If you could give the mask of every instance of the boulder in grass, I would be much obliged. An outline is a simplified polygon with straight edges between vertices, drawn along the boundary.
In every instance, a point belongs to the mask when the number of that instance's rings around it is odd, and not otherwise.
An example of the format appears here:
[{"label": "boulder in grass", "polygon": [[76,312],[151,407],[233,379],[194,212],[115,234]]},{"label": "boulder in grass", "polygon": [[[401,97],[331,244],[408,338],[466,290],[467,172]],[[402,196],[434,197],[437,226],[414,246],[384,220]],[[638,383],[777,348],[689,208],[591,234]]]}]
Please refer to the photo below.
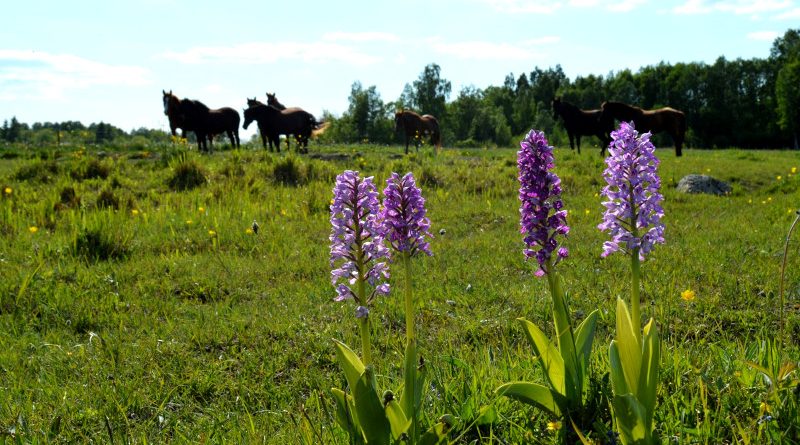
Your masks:
[{"label": "boulder in grass", "polygon": [[677,190],[686,193],[700,193],[718,195],[725,195],[731,193],[732,187],[728,183],[706,175],[691,174],[682,178],[677,185]]}]

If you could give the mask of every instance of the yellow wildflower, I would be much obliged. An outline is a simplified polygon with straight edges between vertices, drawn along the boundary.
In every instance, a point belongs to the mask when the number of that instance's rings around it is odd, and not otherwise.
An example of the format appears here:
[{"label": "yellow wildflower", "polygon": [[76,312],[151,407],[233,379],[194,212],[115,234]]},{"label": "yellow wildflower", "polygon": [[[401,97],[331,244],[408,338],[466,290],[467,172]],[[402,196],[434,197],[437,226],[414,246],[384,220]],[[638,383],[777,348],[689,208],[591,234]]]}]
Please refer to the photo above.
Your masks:
[{"label": "yellow wildflower", "polygon": [[4,194],[9,195],[10,195],[14,192],[13,191],[11,187],[5,187],[4,190]]},{"label": "yellow wildflower", "polygon": [[253,234],[253,230],[251,228],[247,228],[246,230],[245,228],[245,233],[249,235],[252,234]]},{"label": "yellow wildflower", "polygon": [[782,179],[782,176],[780,175],[779,175],[775,178],[779,181],[783,180]]},{"label": "yellow wildflower", "polygon": [[547,424],[547,428],[545,428],[549,431],[558,431],[561,427],[561,422],[557,421],[549,421]]},{"label": "yellow wildflower", "polygon": [[186,223],[188,225],[190,225],[194,222],[191,220],[187,220]]},{"label": "yellow wildflower", "polygon": [[208,232],[209,236],[213,237],[216,236],[217,233],[213,230],[208,230]]},{"label": "yellow wildflower", "polygon": [[200,206],[202,207],[198,207],[198,212],[202,213],[206,212],[205,211],[204,207]]},{"label": "yellow wildflower", "polygon": [[589,209],[585,209],[585,215],[589,215],[590,214],[590,210]]},{"label": "yellow wildflower", "polygon": [[28,230],[29,230],[29,232],[33,234],[37,233],[39,229],[38,228],[37,226],[30,226]]},{"label": "yellow wildflower", "polygon": [[681,298],[685,301],[689,302],[693,301],[696,297],[696,293],[692,290],[688,289],[681,292]]},{"label": "yellow wildflower", "polygon": [[282,216],[286,216],[287,214],[287,212],[283,209],[281,209],[280,213]]},{"label": "yellow wildflower", "polygon": [[794,174],[796,174],[798,169],[796,168],[798,167],[792,167],[791,169],[791,173]]},{"label": "yellow wildflower", "polygon": [[133,216],[137,216],[139,214],[139,210],[137,209],[133,209],[132,208],[131,213]]}]

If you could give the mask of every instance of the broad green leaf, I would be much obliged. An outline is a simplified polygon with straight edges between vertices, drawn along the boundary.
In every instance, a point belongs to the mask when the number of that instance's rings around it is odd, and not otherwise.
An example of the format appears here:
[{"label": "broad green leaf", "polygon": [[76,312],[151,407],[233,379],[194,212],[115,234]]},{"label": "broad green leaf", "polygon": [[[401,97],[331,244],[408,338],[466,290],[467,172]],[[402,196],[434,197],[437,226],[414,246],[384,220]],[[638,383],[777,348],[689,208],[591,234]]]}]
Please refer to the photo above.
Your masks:
[{"label": "broad green leaf", "polygon": [[624,394],[631,393],[631,391],[627,384],[624,373],[622,364],[620,360],[619,351],[616,340],[612,340],[609,349],[609,362],[613,394]]},{"label": "broad green leaf", "polygon": [[[433,426],[425,432],[420,439],[419,445],[436,445],[445,442],[449,431],[453,426],[447,422],[443,420]],[[449,416],[443,416],[444,418]]]},{"label": "broad green leaf", "polygon": [[588,315],[578,327],[575,333],[576,347],[576,351],[581,367],[581,378],[583,378],[588,370],[591,353],[596,327],[596,321],[599,315],[599,311],[595,310]]},{"label": "broad green leaf", "polygon": [[404,387],[400,402],[403,412],[413,421],[417,406],[416,402],[417,384],[417,364],[416,339],[411,339],[406,345],[404,365]]},{"label": "broad green leaf", "polygon": [[355,406],[360,425],[368,444],[390,444],[391,427],[385,413],[383,405],[380,399],[374,384],[373,372],[371,367],[367,367],[357,382],[353,392],[353,396],[355,401]]},{"label": "broad green leaf", "polygon": [[365,370],[365,368],[363,364],[356,354],[347,345],[335,339],[336,351],[337,359],[345,374],[346,379],[352,392],[356,386],[356,384],[361,377]]},{"label": "broad green leaf", "polygon": [[653,443],[650,439],[651,433],[645,422],[645,410],[636,398],[631,394],[613,396],[612,404],[615,418],[620,435],[620,439],[624,445],[643,445]]},{"label": "broad green leaf", "polygon": [[496,408],[492,405],[488,405],[482,407],[479,412],[477,419],[475,421],[475,425],[480,426],[491,425],[497,421],[497,415]]},{"label": "broad green leaf", "polygon": [[632,322],[626,304],[618,297],[617,302],[616,326],[617,324],[617,344],[621,366],[624,373],[627,386],[634,391],[638,390],[641,367],[642,356],[642,348],[637,334],[634,330]]},{"label": "broad green leaf", "polygon": [[551,387],[560,394],[565,395],[565,373],[563,360],[559,352],[554,345],[550,342],[542,331],[534,324],[524,319],[520,318],[518,320],[523,326],[533,346],[535,352],[539,358]]},{"label": "broad green leaf", "polygon": [[354,399],[339,388],[332,388],[331,391],[336,404],[336,419],[340,426],[349,434],[351,438],[357,437],[361,437],[360,428],[356,417]]},{"label": "broad green leaf", "polygon": [[564,393],[569,400],[580,403],[582,382],[576,348],[575,338],[573,332],[568,307],[560,285],[559,277],[556,275],[552,277],[553,285],[552,291],[554,324],[558,341],[557,346],[564,364],[565,378],[565,389]]},{"label": "broad green leaf", "polygon": [[396,440],[405,432],[406,432],[411,425],[411,419],[406,416],[397,400],[392,400],[385,404],[385,414],[390,424],[392,437]]},{"label": "broad green leaf", "polygon": [[645,327],[643,331],[643,346],[642,369],[640,375],[640,381],[638,393],[638,398],[648,415],[648,426],[651,422],[656,402],[656,392],[659,381],[659,373],[660,345],[658,331],[652,318]]},{"label": "broad green leaf", "polygon": [[525,382],[512,382],[500,386],[496,389],[496,393],[534,406],[547,412],[557,417],[561,417],[562,408],[566,408],[566,401],[561,394],[554,394],[553,390],[537,383]]}]

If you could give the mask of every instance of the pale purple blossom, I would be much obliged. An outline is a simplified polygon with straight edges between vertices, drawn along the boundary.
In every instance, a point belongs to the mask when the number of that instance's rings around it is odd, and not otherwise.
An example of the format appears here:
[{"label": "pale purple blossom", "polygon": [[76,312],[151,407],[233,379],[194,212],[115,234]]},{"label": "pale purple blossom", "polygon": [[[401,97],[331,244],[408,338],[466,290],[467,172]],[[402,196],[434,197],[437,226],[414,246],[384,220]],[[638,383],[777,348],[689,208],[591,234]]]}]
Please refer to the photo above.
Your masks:
[{"label": "pale purple blossom", "polygon": [[[357,172],[348,170],[337,177],[333,192],[334,196],[331,207],[330,264],[332,269],[331,280],[337,292],[336,301],[354,299],[359,307],[366,307],[378,295],[387,295],[389,291],[388,279],[389,271],[386,262],[390,251],[385,247],[379,218],[378,194],[371,177],[361,178]],[[362,282],[366,295],[359,295]],[[362,309],[357,315],[365,315]]]},{"label": "pale purple blossom", "polygon": [[426,216],[425,202],[420,190],[416,185],[413,174],[409,172],[402,177],[394,171],[386,182],[387,186],[383,191],[384,201],[381,216],[385,237],[393,249],[399,252],[408,252],[411,257],[420,252],[432,255],[428,240],[433,237],[430,232],[430,221]]},{"label": "pale purple blossom", "polygon": [[603,173],[608,185],[600,192],[607,200],[602,203],[606,208],[602,224],[597,225],[600,230],[609,232],[612,240],[604,242],[602,257],[607,256],[616,251],[632,254],[637,248],[639,260],[644,260],[656,243],[664,243],[664,226],[661,220],[663,213],[661,202],[663,198],[659,191],[661,182],[657,172],[659,161],[654,155],[655,147],[650,141],[650,132],[639,135],[632,123],[622,122],[618,130],[611,133],[612,141],[609,147],[609,155],[606,159],[607,167]]},{"label": "pale purple blossom", "polygon": [[[563,203],[561,199],[561,182],[559,177],[549,170],[554,169],[553,147],[549,145],[543,132],[531,130],[521,142],[517,161],[519,172],[520,187],[519,192],[521,221],[520,233],[524,234],[524,242],[527,247],[523,252],[527,258],[535,258],[539,266],[535,276],[542,276],[548,272],[547,265],[554,265],[563,258],[568,257],[568,249],[558,246],[557,237],[565,237],[570,229],[566,222],[567,211],[563,209]],[[554,251],[556,258],[552,260]]]}]

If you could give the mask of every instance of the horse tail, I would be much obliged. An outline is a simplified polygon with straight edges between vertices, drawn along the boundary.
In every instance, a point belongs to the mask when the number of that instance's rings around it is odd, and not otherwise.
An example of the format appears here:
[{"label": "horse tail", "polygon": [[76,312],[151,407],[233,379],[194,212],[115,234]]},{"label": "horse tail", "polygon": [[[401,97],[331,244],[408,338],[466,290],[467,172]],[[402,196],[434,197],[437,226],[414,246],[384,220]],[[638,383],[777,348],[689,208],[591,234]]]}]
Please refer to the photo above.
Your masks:
[{"label": "horse tail", "polygon": [[328,128],[331,124],[330,122],[325,122],[319,123],[315,123],[312,128],[312,132],[311,135],[312,137],[316,137],[324,133]]}]

